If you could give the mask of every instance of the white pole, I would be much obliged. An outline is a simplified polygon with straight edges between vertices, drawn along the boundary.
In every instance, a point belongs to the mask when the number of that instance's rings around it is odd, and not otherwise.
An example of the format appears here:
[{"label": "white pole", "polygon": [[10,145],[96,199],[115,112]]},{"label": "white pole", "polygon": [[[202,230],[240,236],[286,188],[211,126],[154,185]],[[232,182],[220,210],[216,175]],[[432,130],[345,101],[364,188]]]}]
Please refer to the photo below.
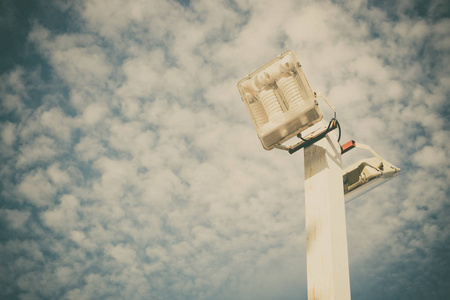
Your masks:
[{"label": "white pole", "polygon": [[308,296],[309,300],[317,299],[350,300],[350,287],[346,227],[345,208],[343,186],[341,152],[335,132],[331,132],[323,139],[304,149],[305,167],[305,204],[307,247],[307,274]]}]

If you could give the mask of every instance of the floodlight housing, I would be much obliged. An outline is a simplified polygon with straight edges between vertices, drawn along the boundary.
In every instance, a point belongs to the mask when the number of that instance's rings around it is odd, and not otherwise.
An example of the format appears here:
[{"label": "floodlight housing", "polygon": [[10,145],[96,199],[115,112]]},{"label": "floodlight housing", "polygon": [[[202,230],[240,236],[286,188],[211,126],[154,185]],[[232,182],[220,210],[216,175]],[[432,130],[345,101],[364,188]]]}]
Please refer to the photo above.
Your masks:
[{"label": "floodlight housing", "polygon": [[323,116],[315,98],[315,95],[308,83],[295,54],[289,50],[279,56],[244,78],[238,82],[238,89],[256,128],[258,136],[263,146],[266,150],[270,150],[315,124],[321,120]]},{"label": "floodlight housing", "polygon": [[363,159],[346,168],[343,172],[344,198],[346,202],[350,201],[361,195],[390,180],[396,176],[401,172],[401,169],[395,166],[379,156],[373,149],[366,145],[350,141],[351,145],[346,147],[344,144],[343,153],[347,152],[347,149],[356,147],[370,151],[375,157]]}]

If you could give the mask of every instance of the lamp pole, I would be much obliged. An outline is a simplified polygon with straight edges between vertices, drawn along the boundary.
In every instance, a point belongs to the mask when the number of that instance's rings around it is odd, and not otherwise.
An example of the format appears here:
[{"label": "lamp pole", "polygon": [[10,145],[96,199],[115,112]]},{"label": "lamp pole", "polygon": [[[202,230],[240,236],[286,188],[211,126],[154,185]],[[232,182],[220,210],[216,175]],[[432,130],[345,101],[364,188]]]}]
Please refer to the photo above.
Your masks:
[{"label": "lamp pole", "polygon": [[[353,198],[398,175],[401,170],[384,160],[369,147],[352,141],[344,145],[342,151],[336,134],[333,130],[340,127],[336,117],[336,111],[334,107],[322,93],[314,93],[308,83],[296,56],[292,51],[287,51],[238,82],[238,89],[257,130],[258,136],[265,150],[276,148],[293,154],[304,147],[305,171],[305,212],[307,243],[307,270],[308,300],[320,299],[351,300],[350,288],[344,194],[344,184],[347,198]],[[371,151],[375,158],[366,159],[347,169],[343,175],[341,154],[355,147]],[[323,115],[317,104],[317,96],[323,99],[334,112],[334,118],[328,123],[322,120]],[[296,135],[302,140],[291,146],[282,144]],[[310,131],[307,135],[302,137],[304,131]]]},{"label": "lamp pole", "polygon": [[330,132],[322,139],[304,149],[305,185],[305,210],[307,245],[307,274],[308,300],[324,299],[343,300],[350,300],[350,287],[348,257],[345,210],[344,193],[342,179],[342,172],[341,149],[335,132]]}]

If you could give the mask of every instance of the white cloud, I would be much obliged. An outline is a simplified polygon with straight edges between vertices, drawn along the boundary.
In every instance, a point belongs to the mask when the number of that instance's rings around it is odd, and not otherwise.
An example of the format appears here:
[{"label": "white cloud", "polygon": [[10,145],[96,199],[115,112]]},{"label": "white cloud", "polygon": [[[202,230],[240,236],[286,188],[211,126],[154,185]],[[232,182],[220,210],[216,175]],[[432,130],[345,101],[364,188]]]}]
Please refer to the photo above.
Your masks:
[{"label": "white cloud", "polygon": [[71,179],[69,174],[65,170],[61,170],[60,166],[57,163],[52,165],[47,169],[47,174],[49,179],[51,180],[54,185],[59,186],[70,183]]},{"label": "white cloud", "polygon": [[85,235],[83,231],[75,230],[74,230],[70,232],[70,238],[81,247],[89,251],[91,251],[95,250],[97,246],[95,242],[91,239]]},{"label": "white cloud", "polygon": [[42,170],[38,170],[38,171],[30,173],[24,177],[24,178],[17,187],[18,194],[22,196],[32,204],[39,207],[44,206],[48,206],[53,203],[53,198],[56,192],[56,188],[52,185]]},{"label": "white cloud", "polygon": [[162,247],[159,245],[158,245],[154,247],[147,247],[145,251],[146,255],[152,260],[166,262],[170,260],[170,257],[166,249]]},{"label": "white cloud", "polygon": [[127,82],[118,90],[119,95],[126,97],[146,97],[156,90],[160,88],[163,83],[162,76],[166,71],[164,65],[165,58],[162,50],[158,49],[149,53],[145,53],[140,55],[135,58],[132,58],[124,62],[123,69],[124,74],[127,78]]},{"label": "white cloud", "polygon": [[96,158],[97,158],[105,152],[105,149],[101,142],[98,138],[88,136],[82,138],[79,143],[75,146],[75,150],[82,160],[86,161],[90,161],[95,159]]},{"label": "white cloud", "polygon": [[43,213],[42,218],[46,226],[52,229],[56,232],[66,232],[77,227],[79,220],[78,212],[79,208],[79,202],[77,198],[72,195],[63,195],[60,200],[61,202],[54,208]]},{"label": "white cloud", "polygon": [[48,30],[37,24],[35,24],[33,29],[30,33],[29,38],[31,42],[36,43],[41,50],[43,54],[47,56],[59,75],[69,83],[74,84],[87,84],[98,83],[107,79],[111,72],[111,67],[102,49],[95,44],[95,40],[89,35],[77,34],[69,35],[65,34],[53,37]]},{"label": "white cloud", "polygon": [[108,292],[108,280],[100,275],[96,274],[89,274],[85,277],[84,284],[81,288],[75,288],[67,292],[65,296],[69,299],[91,299],[96,297],[107,296],[112,297],[116,293],[117,293],[116,289],[109,288]]},{"label": "white cloud", "polygon": [[448,167],[448,155],[441,149],[436,147],[428,146],[424,146],[420,151],[415,154],[413,158],[415,163],[424,168],[430,168],[437,167],[444,168]]},{"label": "white cloud", "polygon": [[2,75],[3,78],[1,86],[2,90],[3,90],[7,87],[11,88],[14,93],[22,96],[27,94],[26,91],[26,87],[24,81],[23,83],[23,78],[25,71],[22,67],[17,67],[7,75],[3,74]]},{"label": "white cloud", "polygon": [[58,108],[53,108],[47,111],[44,111],[40,117],[39,124],[46,129],[47,129],[53,134],[60,139],[64,141],[68,141],[71,137],[71,130],[73,126],[73,122],[71,118],[66,115]]},{"label": "white cloud", "polygon": [[8,73],[0,75],[0,96],[1,94],[0,102],[2,106],[2,114],[9,113],[15,113],[19,115],[25,113],[24,109],[24,105],[23,101],[27,96],[25,84],[23,80],[24,72],[24,68],[18,67]]},{"label": "white cloud", "polygon": [[132,265],[135,263],[136,255],[135,251],[128,246],[120,245],[121,244],[114,246],[113,246],[109,249],[107,251],[109,254],[111,256],[120,263],[122,263],[128,266]]},{"label": "white cloud", "polygon": [[17,161],[18,166],[22,166],[31,164],[40,161],[48,161],[54,157],[57,153],[57,147],[54,139],[44,136],[40,136],[32,143],[26,144],[22,146],[20,150],[21,154]]},{"label": "white cloud", "polygon": [[7,122],[4,126],[2,130],[1,135],[3,141],[6,145],[11,146],[14,142],[16,138],[15,133],[15,126],[13,123],[9,122]]},{"label": "white cloud", "polygon": [[98,103],[94,103],[89,105],[88,105],[85,110],[84,110],[82,119],[86,125],[91,126],[96,124],[104,119],[108,113],[108,108],[104,105]]},{"label": "white cloud", "polygon": [[61,284],[66,285],[72,282],[75,278],[72,270],[68,267],[59,267],[56,271],[56,276],[58,280]]},{"label": "white cloud", "polygon": [[30,216],[30,212],[26,211],[25,211],[3,209],[1,211],[0,209],[0,214],[4,220],[8,222],[11,229],[16,230],[22,231],[26,229],[25,225],[28,220]]}]

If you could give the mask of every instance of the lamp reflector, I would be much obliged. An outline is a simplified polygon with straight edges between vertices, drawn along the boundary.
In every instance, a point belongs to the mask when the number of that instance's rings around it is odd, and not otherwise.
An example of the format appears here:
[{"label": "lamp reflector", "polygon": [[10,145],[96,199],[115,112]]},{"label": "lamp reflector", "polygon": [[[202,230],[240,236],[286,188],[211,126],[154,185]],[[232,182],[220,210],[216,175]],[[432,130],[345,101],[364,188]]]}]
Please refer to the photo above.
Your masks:
[{"label": "lamp reflector", "polygon": [[346,202],[350,201],[361,195],[390,180],[396,176],[401,172],[401,169],[396,167],[383,159],[376,157],[361,160],[354,164],[346,168],[343,172],[344,196]]}]

